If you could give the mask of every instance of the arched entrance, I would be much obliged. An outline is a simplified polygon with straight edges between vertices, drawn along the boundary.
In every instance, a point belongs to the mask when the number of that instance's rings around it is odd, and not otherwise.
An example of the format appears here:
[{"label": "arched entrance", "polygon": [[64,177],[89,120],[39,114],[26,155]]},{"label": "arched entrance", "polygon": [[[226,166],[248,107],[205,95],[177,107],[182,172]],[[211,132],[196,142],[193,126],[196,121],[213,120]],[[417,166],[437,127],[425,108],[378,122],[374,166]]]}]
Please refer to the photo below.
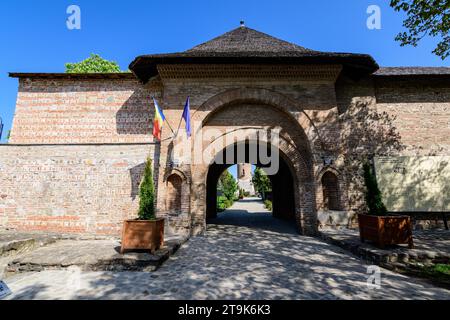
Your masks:
[{"label": "arched entrance", "polygon": [[[279,130],[279,140],[276,146],[280,156],[280,173],[271,177],[272,184],[282,187],[277,188],[274,195],[277,199],[274,210],[280,217],[294,217],[300,233],[312,235],[317,234],[316,191],[316,185],[314,176],[313,159],[310,145],[316,142],[318,136],[308,117],[298,105],[277,92],[260,89],[250,89],[246,88],[227,91],[214,97],[196,109],[193,113],[193,122],[200,122],[201,126],[196,129],[194,137],[196,141],[194,145],[201,144],[203,149],[210,149],[208,160],[201,163],[196,162],[191,166],[192,172],[191,206],[192,210],[192,234],[204,233],[207,216],[214,215],[215,200],[213,199],[214,189],[221,172],[226,169],[228,165],[214,165],[214,158],[227,148],[238,143],[247,143],[246,133],[261,130]],[[198,135],[201,131],[209,133],[199,139]],[[233,136],[232,140],[227,138]]]},{"label": "arched entrance", "polygon": [[[236,143],[219,152],[215,158],[216,162],[212,163],[209,167],[206,185],[207,192],[206,199],[206,219],[216,218],[217,212],[217,186],[220,175],[231,166],[243,161],[264,169],[268,165],[262,163],[262,159],[259,156],[252,160],[250,155],[251,149],[256,150],[260,148],[266,148],[269,155],[270,147],[265,143],[260,143],[253,141],[247,141],[239,143],[244,145],[242,148]],[[277,154],[278,169],[272,174],[268,174],[272,187],[272,199],[273,207],[272,212],[274,217],[294,221],[295,219],[295,203],[294,182],[295,176],[291,170],[285,155]],[[238,160],[238,149],[245,150],[245,159]],[[231,152],[234,156],[234,161],[226,161],[226,154]],[[267,172],[271,173],[271,169]]]}]

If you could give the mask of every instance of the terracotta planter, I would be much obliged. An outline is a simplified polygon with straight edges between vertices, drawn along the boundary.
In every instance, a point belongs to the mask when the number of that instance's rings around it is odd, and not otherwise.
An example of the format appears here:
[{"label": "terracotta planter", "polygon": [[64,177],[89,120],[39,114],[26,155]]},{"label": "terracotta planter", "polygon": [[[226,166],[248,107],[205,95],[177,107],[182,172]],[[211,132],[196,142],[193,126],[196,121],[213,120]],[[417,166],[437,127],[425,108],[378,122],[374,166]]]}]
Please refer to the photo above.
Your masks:
[{"label": "terracotta planter", "polygon": [[158,219],[154,220],[126,220],[123,225],[122,236],[121,253],[123,253],[127,250],[150,250],[152,253],[159,249],[164,243],[164,219]]},{"label": "terracotta planter", "polygon": [[358,214],[358,219],[361,241],[363,242],[367,240],[371,241],[381,248],[383,248],[387,245],[400,244],[408,244],[409,248],[413,248],[412,226],[410,216],[377,216],[361,214]]}]

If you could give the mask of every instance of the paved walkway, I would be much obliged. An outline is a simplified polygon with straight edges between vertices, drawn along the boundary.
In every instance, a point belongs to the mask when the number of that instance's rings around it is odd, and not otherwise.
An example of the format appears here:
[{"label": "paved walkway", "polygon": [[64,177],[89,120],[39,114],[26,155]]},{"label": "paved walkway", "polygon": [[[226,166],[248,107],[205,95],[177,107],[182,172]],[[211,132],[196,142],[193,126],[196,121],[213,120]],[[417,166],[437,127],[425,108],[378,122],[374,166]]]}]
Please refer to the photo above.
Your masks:
[{"label": "paved walkway", "polygon": [[450,291],[435,287],[427,283],[382,269],[380,289],[372,289],[367,286],[367,265],[340,249],[316,239],[297,235],[292,224],[272,218],[258,201],[248,199],[237,203],[230,209],[221,214],[210,224],[205,237],[195,237],[190,240],[156,272],[81,272],[76,269],[69,271],[48,271],[18,275],[6,280],[14,294],[8,298],[20,299],[450,299]]}]

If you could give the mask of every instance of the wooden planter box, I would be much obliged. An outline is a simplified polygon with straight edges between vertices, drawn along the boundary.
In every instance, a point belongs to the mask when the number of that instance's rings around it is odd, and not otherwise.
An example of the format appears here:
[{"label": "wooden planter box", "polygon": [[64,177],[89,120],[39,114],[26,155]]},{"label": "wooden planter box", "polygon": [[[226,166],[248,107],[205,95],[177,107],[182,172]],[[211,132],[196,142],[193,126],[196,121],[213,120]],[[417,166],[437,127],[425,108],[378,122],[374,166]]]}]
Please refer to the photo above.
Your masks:
[{"label": "wooden planter box", "polygon": [[121,253],[123,254],[126,250],[150,250],[152,253],[159,249],[164,244],[164,219],[158,219],[154,220],[128,220],[124,221],[122,233]]},{"label": "wooden planter box", "polygon": [[410,216],[375,216],[362,214],[358,214],[358,219],[361,242],[368,240],[373,242],[382,249],[387,245],[402,244],[408,244],[409,248],[413,248],[412,225]]}]

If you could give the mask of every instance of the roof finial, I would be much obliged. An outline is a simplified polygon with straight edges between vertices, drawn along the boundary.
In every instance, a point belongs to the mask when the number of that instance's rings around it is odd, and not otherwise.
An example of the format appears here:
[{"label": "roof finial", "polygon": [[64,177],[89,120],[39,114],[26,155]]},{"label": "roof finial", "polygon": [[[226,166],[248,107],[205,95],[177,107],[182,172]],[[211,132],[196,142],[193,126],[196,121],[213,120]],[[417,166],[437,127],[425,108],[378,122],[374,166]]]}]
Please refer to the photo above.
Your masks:
[{"label": "roof finial", "polygon": [[245,27],[245,22],[246,21],[242,20],[240,22],[240,27],[243,28]]}]

